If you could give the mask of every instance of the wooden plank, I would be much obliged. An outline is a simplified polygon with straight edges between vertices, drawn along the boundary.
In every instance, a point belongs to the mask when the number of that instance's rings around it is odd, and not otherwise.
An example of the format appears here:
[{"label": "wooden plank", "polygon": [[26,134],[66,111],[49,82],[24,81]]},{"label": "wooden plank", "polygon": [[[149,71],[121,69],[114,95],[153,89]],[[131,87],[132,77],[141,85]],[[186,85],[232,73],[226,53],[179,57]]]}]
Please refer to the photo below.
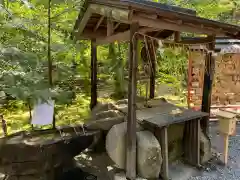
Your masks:
[{"label": "wooden plank", "polygon": [[79,27],[77,33],[76,34],[77,36],[75,37],[81,36],[82,32],[83,32],[88,21],[92,15],[92,12],[90,8],[88,7],[85,13],[84,14],[84,15],[81,21],[80,22],[79,26],[77,27]]},{"label": "wooden plank", "polygon": [[194,136],[193,134],[194,139],[193,137],[193,141],[192,143],[194,144],[193,148],[194,156],[194,160],[195,166],[199,167],[200,165],[200,120],[198,119],[192,121],[193,131]]},{"label": "wooden plank", "polygon": [[135,32],[137,32],[139,28],[139,27],[138,23],[132,23],[130,29],[130,35],[131,39],[130,43],[129,62],[129,69],[128,100],[128,109],[127,128],[127,132],[126,161],[126,177],[131,180],[135,180],[136,178],[136,94],[137,82],[136,77],[138,60],[137,55],[138,50],[136,49],[138,48],[137,43],[137,39],[135,35]]},{"label": "wooden plank", "polygon": [[[206,57],[205,64],[204,83],[203,87],[202,106],[202,111],[210,114],[211,105],[212,89],[214,77],[215,65],[215,58],[212,52],[210,52]],[[209,116],[204,118],[201,121],[201,127],[203,131],[206,135],[209,133]],[[208,38],[211,39],[212,39],[212,43],[209,46],[209,50],[210,50],[214,51],[215,43],[215,37],[213,36]]]},{"label": "wooden plank", "polygon": [[178,24],[164,21],[160,19],[153,19],[139,16],[133,16],[132,19],[133,22],[138,22],[140,26],[150,27],[155,28],[162,29],[164,26],[164,29],[176,31],[183,32],[197,33],[202,34],[206,34],[211,35],[216,34],[220,36],[223,35],[217,30],[207,30],[207,29],[200,26],[192,27],[188,25],[182,24]]},{"label": "wooden plank", "polygon": [[96,106],[97,102],[97,51],[96,40],[94,39],[92,40],[91,41],[91,101],[90,108],[92,109]]},{"label": "wooden plank", "polygon": [[218,117],[229,119],[231,119],[236,118],[237,114],[236,113],[223,110],[218,110],[220,111],[215,112],[215,115]]},{"label": "wooden plank", "polygon": [[124,32],[119,33],[115,34],[114,34],[105,38],[99,38],[96,40],[96,44],[99,45],[111,43],[115,41],[128,41],[130,38],[130,31],[126,31]]},{"label": "wooden plank", "polygon": [[168,138],[167,127],[163,127],[161,130],[160,135],[161,133],[160,139],[160,143],[162,151],[163,165],[162,163],[161,175],[163,179],[164,180],[169,180],[169,169],[168,152]]},{"label": "wooden plank", "polygon": [[[115,41],[121,42],[122,41],[129,41],[130,39],[130,30],[126,30],[128,31],[121,32],[114,34],[113,34],[110,36],[104,37],[100,37],[96,39],[96,44],[99,45],[111,43]],[[137,31],[141,33],[150,32],[148,31],[153,30],[153,28],[142,28]],[[91,34],[89,31],[89,35],[91,36]],[[104,33],[98,33],[102,35]],[[115,29],[114,27],[113,29]],[[141,36],[140,38],[142,38]]]}]

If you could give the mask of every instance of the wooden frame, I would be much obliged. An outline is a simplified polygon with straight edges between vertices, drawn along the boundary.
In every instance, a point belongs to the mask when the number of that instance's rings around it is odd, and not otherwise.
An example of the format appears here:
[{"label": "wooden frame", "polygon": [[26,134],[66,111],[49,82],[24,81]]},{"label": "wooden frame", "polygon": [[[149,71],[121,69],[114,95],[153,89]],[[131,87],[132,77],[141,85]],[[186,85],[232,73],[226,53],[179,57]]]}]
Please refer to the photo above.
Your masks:
[{"label": "wooden frame", "polygon": [[[170,32],[163,39],[168,37],[172,34],[175,34],[174,41],[165,42],[166,45],[176,42],[183,44],[196,44],[213,42],[216,35],[227,36],[240,39],[240,27],[209,20],[195,16],[194,12],[189,10],[178,8],[174,8],[164,9],[164,7],[152,7],[161,3],[148,2],[145,6],[143,1],[141,5],[138,1],[128,0],[121,1],[111,0],[91,0],[84,15],[81,20],[78,19],[79,24],[78,29],[74,34],[77,40],[88,39],[92,39],[92,43],[91,54],[92,52],[91,65],[92,70],[91,77],[91,109],[97,104],[97,62],[96,45],[111,43],[117,41],[130,41],[129,63],[128,106],[127,139],[126,172],[127,178],[132,180],[136,178],[136,88],[137,50],[137,39],[141,39],[141,36],[136,36],[137,32],[145,34],[149,34],[162,38],[160,34],[166,30]],[[206,69],[203,92],[202,111],[210,113],[212,80],[214,73],[214,58],[212,53],[209,53],[208,59],[206,59],[207,65]],[[186,126],[186,133],[194,136],[185,140],[192,142],[195,148],[193,154],[199,154],[200,150],[199,137],[200,121],[204,132],[208,134],[208,129],[209,117],[202,120],[197,120],[193,122],[189,122]],[[163,128],[160,133],[163,138],[160,142],[164,148],[163,157],[163,178],[168,180],[167,139],[167,128]],[[210,36],[207,38],[202,38],[198,41],[184,40],[180,40],[180,32],[184,32],[204,34]],[[155,74],[151,75],[151,89],[150,98],[154,98],[154,90]],[[193,157],[191,153],[187,156],[193,164],[200,164],[199,156]],[[102,28],[105,22],[104,18],[108,18],[106,27]],[[209,49],[213,50],[214,43],[211,43]],[[96,22],[96,14],[99,15]],[[177,12],[178,9],[183,11]],[[151,3],[151,6],[147,5]]]}]

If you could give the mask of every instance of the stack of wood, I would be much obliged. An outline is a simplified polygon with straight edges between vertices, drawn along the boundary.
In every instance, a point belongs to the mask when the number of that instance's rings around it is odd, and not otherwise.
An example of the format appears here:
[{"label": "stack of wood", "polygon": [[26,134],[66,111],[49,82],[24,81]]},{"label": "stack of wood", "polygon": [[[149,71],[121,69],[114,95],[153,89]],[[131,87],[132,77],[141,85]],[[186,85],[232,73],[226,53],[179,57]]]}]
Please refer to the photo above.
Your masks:
[{"label": "stack of wood", "polygon": [[240,102],[240,55],[236,54],[231,55],[227,54],[229,55],[218,56],[216,63],[215,80],[213,88],[212,97],[212,104],[216,104],[227,105],[231,104],[232,105],[237,103],[235,102]]},{"label": "stack of wood", "polygon": [[189,77],[188,84],[189,90],[188,88],[189,94],[189,103],[190,107],[198,109],[201,108],[202,98],[203,87],[204,81],[205,63],[205,58],[206,54],[202,51],[192,51],[194,52],[190,52],[189,61]]}]

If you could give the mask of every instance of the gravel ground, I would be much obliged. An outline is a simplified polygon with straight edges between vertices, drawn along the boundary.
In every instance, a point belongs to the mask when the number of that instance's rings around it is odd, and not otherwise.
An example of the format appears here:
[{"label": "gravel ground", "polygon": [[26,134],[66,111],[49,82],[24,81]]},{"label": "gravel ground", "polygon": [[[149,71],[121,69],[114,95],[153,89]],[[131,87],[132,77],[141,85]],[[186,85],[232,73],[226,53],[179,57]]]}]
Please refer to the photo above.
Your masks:
[{"label": "gravel ground", "polygon": [[[211,164],[209,168],[208,169],[204,171],[199,173],[198,176],[193,177],[188,180],[239,180],[240,178],[240,125],[238,125],[237,130],[236,136],[230,137],[229,142],[229,152],[228,165],[226,166],[222,166],[216,163]],[[211,126],[211,130],[212,146],[219,152],[223,152],[223,141],[221,137],[222,136],[217,135],[217,126],[218,125],[214,124]]]},{"label": "gravel ground", "polygon": [[[229,154],[228,165],[226,166],[225,167],[216,163],[211,163],[208,168],[204,171],[195,173],[193,172],[196,175],[188,180],[240,180],[240,125],[238,125],[237,130],[236,136],[232,137],[230,137],[229,148]],[[217,125],[212,123],[211,128],[211,132],[212,144],[213,148],[217,150],[219,152],[223,152],[223,141],[221,138],[221,136],[217,135]],[[187,172],[191,173],[192,168],[188,168]],[[182,180],[186,180],[187,178],[183,176],[184,177],[180,179]],[[1,173],[0,175],[0,180],[2,180]],[[185,176],[187,174],[185,170],[184,172]],[[178,175],[177,180],[180,180]],[[189,177],[192,175],[188,176]]]}]

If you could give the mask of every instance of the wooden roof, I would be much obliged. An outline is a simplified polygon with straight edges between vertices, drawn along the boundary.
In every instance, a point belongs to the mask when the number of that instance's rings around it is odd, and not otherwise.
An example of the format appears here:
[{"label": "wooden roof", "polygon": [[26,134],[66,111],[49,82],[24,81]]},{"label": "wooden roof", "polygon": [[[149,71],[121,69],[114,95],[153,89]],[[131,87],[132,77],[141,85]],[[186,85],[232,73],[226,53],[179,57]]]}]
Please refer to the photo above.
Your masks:
[{"label": "wooden roof", "polygon": [[237,39],[240,39],[240,27],[203,18],[196,16],[196,12],[192,10],[143,0],[86,0],[84,10],[80,13],[75,25],[75,29],[74,36],[78,39],[96,39],[98,44],[109,43],[118,40],[129,40],[130,35],[129,30],[131,22],[138,22],[140,26],[139,32],[158,38],[166,38],[170,36],[175,32],[185,32],[215,36],[226,36]]},{"label": "wooden roof", "polygon": [[[220,52],[222,48],[223,49],[229,47],[229,46],[234,44],[239,45],[240,45],[240,40],[236,39],[233,39],[229,38],[231,39],[224,37],[216,37],[215,41],[214,45],[215,43],[215,52]],[[182,37],[182,40],[185,42],[195,42],[193,41],[199,42],[204,39],[200,37]]]}]

